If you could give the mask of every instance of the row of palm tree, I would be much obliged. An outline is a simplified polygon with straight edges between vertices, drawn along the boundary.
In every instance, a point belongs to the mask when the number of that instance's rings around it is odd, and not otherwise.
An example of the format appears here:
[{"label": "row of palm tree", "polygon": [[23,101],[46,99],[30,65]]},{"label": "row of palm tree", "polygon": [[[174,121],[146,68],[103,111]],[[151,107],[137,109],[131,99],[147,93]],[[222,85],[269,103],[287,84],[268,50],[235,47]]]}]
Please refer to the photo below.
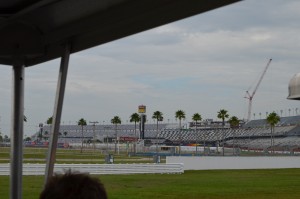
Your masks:
[{"label": "row of palm tree", "polygon": [[[111,123],[115,125],[115,154],[117,151],[117,138],[118,140],[117,125],[121,124],[121,120],[119,116],[115,116],[111,119]],[[152,119],[156,120],[157,126],[157,131],[156,138],[158,138],[159,133],[159,129],[158,124],[163,121],[163,113],[159,111],[155,111],[152,116]],[[175,112],[175,118],[179,120],[179,129],[182,129],[181,121],[186,118],[185,113],[183,110],[179,110]],[[86,119],[82,118],[78,120],[77,124],[81,127],[81,131],[82,135],[81,136],[82,140],[81,147],[81,152],[82,154],[83,146],[83,127],[87,125]],[[130,122],[134,122],[135,124],[135,137],[137,136],[136,133],[136,124],[141,121],[140,115],[137,113],[133,113],[130,117]],[[195,113],[192,118],[192,120],[196,122],[196,133],[197,131],[197,122],[202,120],[202,118],[200,114],[199,113]],[[53,117],[49,117],[46,122],[49,125],[51,125],[53,121]],[[224,122],[224,118],[229,116],[225,115],[220,116],[223,120],[223,124]],[[134,142],[134,153],[136,153],[136,142]],[[197,152],[197,147],[198,143],[197,141],[196,148],[196,154]],[[178,150],[181,151],[181,145]],[[182,138],[180,136],[180,144]],[[224,110],[219,111],[222,113]],[[220,114],[219,113],[218,118]]]},{"label": "row of palm tree", "polygon": [[[239,127],[240,120],[235,116],[229,117],[228,111],[224,109],[220,109],[217,113],[217,117],[222,120],[222,124],[224,128],[225,124],[225,119],[229,118],[228,122],[229,122],[231,128],[235,128]],[[270,124],[271,128],[271,148],[273,151],[274,143],[274,136],[273,138],[274,129],[275,125],[280,121],[280,117],[274,112],[273,112],[268,115],[266,119],[269,124]],[[157,121],[156,122],[157,132],[156,136],[158,139],[159,131],[159,122],[162,122],[164,118],[163,113],[159,111],[155,111],[152,116],[152,119]],[[117,140],[118,136],[117,127],[118,124],[121,124],[121,120],[119,116],[115,116],[111,119],[111,123],[115,125],[115,154],[117,151]],[[182,129],[181,121],[186,118],[185,112],[183,110],[179,110],[175,112],[175,118],[179,120],[179,129]],[[135,126],[135,130],[134,131],[135,137],[137,137],[136,128],[137,123],[141,121],[140,115],[137,113],[133,113],[130,117],[130,122],[134,122]],[[82,118],[78,120],[77,124],[82,127],[81,128],[82,134],[82,140],[81,151],[82,153],[83,145],[83,127],[87,125],[86,119]],[[199,113],[195,113],[194,115],[193,113],[192,119],[195,123],[195,131],[197,134],[197,122],[201,121],[202,117]],[[46,123],[51,126],[53,118],[49,117]],[[222,143],[223,151],[223,156],[224,154],[224,144],[225,138],[223,133]],[[196,153],[197,155],[198,145],[198,140],[196,140]],[[136,151],[136,142],[134,142],[134,154]],[[179,137],[181,143],[181,136],[180,138]],[[179,146],[179,150],[180,152],[180,148]]]},{"label": "row of palm tree", "polygon": [[[268,114],[266,118],[267,123],[270,125],[271,132],[270,136],[271,140],[270,149],[271,147],[271,152],[274,153],[274,148],[275,144],[274,142],[274,138],[273,133],[274,135],[275,125],[280,121],[280,117],[277,113],[273,112],[269,114]],[[225,118],[229,118],[228,111],[224,109],[221,109],[218,113],[218,118],[222,119],[222,123],[224,127],[225,124]],[[229,120],[228,122],[230,123],[231,128],[235,128],[239,126],[239,120],[236,116],[232,116]],[[224,137],[223,135],[223,156],[224,154]],[[234,141],[233,139],[233,143],[234,145]]]},{"label": "row of palm tree", "polygon": [[119,116],[115,116],[111,119],[111,123],[115,125],[115,154],[117,151],[117,144],[118,140],[117,127],[118,124],[121,124],[121,120]]},{"label": "row of palm tree", "polygon": [[270,127],[271,131],[271,152],[274,153],[274,137],[273,135],[275,126],[280,120],[279,114],[278,116],[277,113],[273,112],[269,114],[266,119],[268,124],[270,124],[271,128]]}]

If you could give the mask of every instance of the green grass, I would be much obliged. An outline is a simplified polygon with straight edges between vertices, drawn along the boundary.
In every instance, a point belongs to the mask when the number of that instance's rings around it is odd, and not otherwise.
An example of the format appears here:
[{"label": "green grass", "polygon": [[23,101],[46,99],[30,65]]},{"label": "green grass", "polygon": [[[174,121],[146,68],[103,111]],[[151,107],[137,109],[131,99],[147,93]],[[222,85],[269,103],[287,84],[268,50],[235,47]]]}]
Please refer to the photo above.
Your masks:
[{"label": "green grass", "polygon": [[[220,198],[225,199],[296,199],[300,198],[300,169],[272,169],[268,170],[224,170],[202,171],[188,171],[181,175],[155,174],[121,175],[104,175],[98,176],[104,184],[107,190],[110,199],[157,199],[180,199],[184,198],[193,199],[216,199]],[[86,150],[81,154],[79,150],[57,149],[57,159],[56,163],[104,163],[104,155],[99,151],[94,152]],[[40,191],[41,193],[44,177],[42,176],[23,176],[23,199],[27,199],[38,198]],[[45,163],[47,149],[41,148],[24,148],[24,163]],[[129,157],[124,153],[119,155],[114,155],[115,163],[147,163],[152,162],[152,157],[137,157],[135,156]],[[0,176],[0,198],[9,198],[9,176]],[[0,148],[0,163],[9,163],[9,148]],[[165,163],[165,158],[161,160]]]},{"label": "green grass", "polygon": [[[56,163],[80,163],[84,164],[93,163],[104,164],[105,154],[100,151],[87,150],[85,149],[81,154],[80,149],[57,149],[56,158]],[[25,147],[23,154],[23,163],[46,163],[47,149],[45,148],[29,148]],[[114,155],[115,164],[116,163],[152,163],[154,158],[150,157],[132,156],[130,158],[126,153],[122,153],[119,155]],[[9,155],[10,149],[6,147],[0,147],[0,163],[9,163],[10,159]],[[165,158],[161,158],[161,163],[165,162]]]},{"label": "green grass", "polygon": [[[183,174],[178,175],[170,174],[149,174],[127,175],[107,175],[95,176],[100,178],[107,190],[110,199],[170,199],[216,199],[220,198],[225,199],[297,199],[300,197],[300,169],[271,169],[269,170],[224,170],[202,171],[187,171]],[[32,199],[37,198],[42,188],[43,176],[24,176],[23,181],[24,186],[23,199]],[[0,198],[8,198],[9,176],[0,176]]]}]

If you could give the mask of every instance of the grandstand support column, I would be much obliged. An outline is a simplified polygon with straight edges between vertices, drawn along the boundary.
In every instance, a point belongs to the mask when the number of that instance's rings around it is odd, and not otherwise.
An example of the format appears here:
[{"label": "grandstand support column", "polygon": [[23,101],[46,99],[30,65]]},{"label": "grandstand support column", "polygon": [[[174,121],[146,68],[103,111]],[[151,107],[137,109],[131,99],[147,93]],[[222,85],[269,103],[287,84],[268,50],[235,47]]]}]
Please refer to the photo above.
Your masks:
[{"label": "grandstand support column", "polygon": [[24,65],[17,57],[13,67],[13,85],[12,110],[12,120],[11,137],[10,170],[10,199],[22,199],[22,170],[23,148],[23,133],[24,111]]},{"label": "grandstand support column", "polygon": [[224,132],[225,134],[224,130],[224,126],[223,125],[222,134],[222,156],[225,156],[225,148],[224,150],[225,137]]},{"label": "grandstand support column", "polygon": [[53,115],[53,125],[51,129],[50,140],[48,151],[47,162],[46,160],[45,180],[45,184],[53,174],[55,160],[59,129],[63,104],[64,95],[67,76],[69,60],[70,52],[70,46],[71,45],[67,44],[64,47],[64,52],[61,61],[58,79],[54,108]]},{"label": "grandstand support column", "polygon": [[232,135],[233,139],[233,143],[232,145],[233,151],[233,157],[235,154],[235,131],[233,128],[233,134],[232,132],[233,137]]},{"label": "grandstand support column", "polygon": [[250,151],[250,144],[251,140],[250,137],[250,133],[248,136],[248,149],[247,150],[249,155]]},{"label": "grandstand support column", "polygon": [[204,135],[203,144],[203,154],[205,157],[206,153],[206,137],[207,133],[208,132],[204,131]]}]

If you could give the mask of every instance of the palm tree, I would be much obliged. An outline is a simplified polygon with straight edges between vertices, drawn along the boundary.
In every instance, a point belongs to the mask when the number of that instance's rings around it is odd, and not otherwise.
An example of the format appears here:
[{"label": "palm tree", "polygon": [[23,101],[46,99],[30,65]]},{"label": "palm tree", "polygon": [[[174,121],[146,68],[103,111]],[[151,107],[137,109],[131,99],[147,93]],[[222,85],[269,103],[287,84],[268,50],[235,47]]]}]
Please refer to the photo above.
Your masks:
[{"label": "palm tree", "polygon": [[155,120],[156,120],[157,124],[157,133],[158,131],[158,123],[159,121],[163,121],[163,113],[159,111],[155,111],[153,114],[152,119]]},{"label": "palm tree", "polygon": [[46,122],[48,125],[51,125],[53,121],[53,117],[52,116],[48,118]]},{"label": "palm tree", "polygon": [[218,113],[217,117],[220,119],[222,119],[222,124],[224,128],[225,125],[225,119],[229,117],[228,112],[227,110],[223,109],[221,109]]},{"label": "palm tree", "polygon": [[65,144],[66,142],[66,137],[68,133],[66,130],[65,132],[63,132],[65,139]]},{"label": "palm tree", "polygon": [[50,132],[48,133],[51,133],[51,130],[53,121],[53,117],[52,116],[48,118],[46,122],[47,126],[48,124],[50,128],[49,129]]},{"label": "palm tree", "polygon": [[[155,120],[156,120],[157,125],[156,125],[157,127],[156,138],[157,140],[158,136],[158,125],[159,121],[163,121],[163,113],[159,111],[155,111],[153,114],[152,119]],[[156,139],[156,152],[158,153],[158,142]]]},{"label": "palm tree", "polygon": [[82,141],[81,148],[81,152],[82,154],[83,146],[83,126],[86,126],[87,124],[86,120],[83,118],[81,118],[77,123],[80,127],[81,125],[82,135]]},{"label": "palm tree", "polygon": [[228,121],[230,125],[231,128],[237,128],[239,125],[239,120],[236,116],[232,116]]},{"label": "palm tree", "polygon": [[[178,119],[179,119],[179,127],[180,131],[182,129],[181,122],[182,119],[185,119],[185,112],[181,110],[179,110],[175,112],[175,118]],[[180,139],[179,148],[179,154],[181,154],[181,141],[182,139],[180,134],[179,137],[179,141]]]},{"label": "palm tree", "polygon": [[273,154],[274,152],[274,140],[273,136],[275,125],[280,121],[280,117],[274,112],[273,112],[269,114],[266,119],[268,124],[270,124],[271,128],[271,148]]},{"label": "palm tree", "polygon": [[[230,123],[230,127],[233,128],[238,128],[239,126],[239,120],[236,116],[232,116],[228,121]],[[233,154],[235,154],[235,134],[233,137]]]},{"label": "palm tree", "polygon": [[[136,140],[137,135],[136,137],[136,124],[138,121],[139,123],[141,119],[139,114],[137,113],[133,113],[130,117],[130,122],[134,122],[135,124],[134,132],[135,138]],[[134,154],[136,154],[136,141],[135,139],[134,142]]]},{"label": "palm tree", "polygon": [[[197,155],[198,147],[198,141],[197,126],[197,121],[201,121],[202,119],[201,115],[199,113],[195,113],[192,117],[192,120],[195,121],[195,125],[196,139],[196,153]],[[205,147],[204,145],[204,149],[205,151]]]},{"label": "palm tree", "polygon": [[115,141],[115,154],[117,151],[117,137],[118,139],[117,130],[117,125],[120,124],[121,124],[121,120],[119,116],[115,116],[111,119],[111,123],[115,125],[115,136],[116,134]]},{"label": "palm tree", "polygon": [[179,110],[175,112],[175,118],[178,119],[179,119],[179,129],[183,128],[182,127],[181,124],[181,120],[184,119],[185,119],[185,112],[181,110]]},{"label": "palm tree", "polygon": [[[224,129],[225,124],[225,118],[228,118],[229,117],[228,112],[227,110],[223,109],[221,109],[218,113],[217,117],[220,119],[222,119],[222,125]],[[225,142],[224,137],[224,130],[223,128],[222,131],[223,136],[222,141],[223,139],[222,146],[222,153],[224,157],[224,140]]]}]

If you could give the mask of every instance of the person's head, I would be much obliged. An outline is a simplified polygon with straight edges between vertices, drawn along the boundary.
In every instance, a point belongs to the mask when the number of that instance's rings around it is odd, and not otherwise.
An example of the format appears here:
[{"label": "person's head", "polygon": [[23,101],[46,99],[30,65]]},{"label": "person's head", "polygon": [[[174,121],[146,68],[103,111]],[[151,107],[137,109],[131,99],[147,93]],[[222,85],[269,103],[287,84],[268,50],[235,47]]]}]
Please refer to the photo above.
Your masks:
[{"label": "person's head", "polygon": [[70,171],[63,175],[55,175],[48,181],[40,195],[40,199],[107,199],[107,195],[104,187],[98,178],[93,178],[87,174],[77,173],[72,173]]}]

